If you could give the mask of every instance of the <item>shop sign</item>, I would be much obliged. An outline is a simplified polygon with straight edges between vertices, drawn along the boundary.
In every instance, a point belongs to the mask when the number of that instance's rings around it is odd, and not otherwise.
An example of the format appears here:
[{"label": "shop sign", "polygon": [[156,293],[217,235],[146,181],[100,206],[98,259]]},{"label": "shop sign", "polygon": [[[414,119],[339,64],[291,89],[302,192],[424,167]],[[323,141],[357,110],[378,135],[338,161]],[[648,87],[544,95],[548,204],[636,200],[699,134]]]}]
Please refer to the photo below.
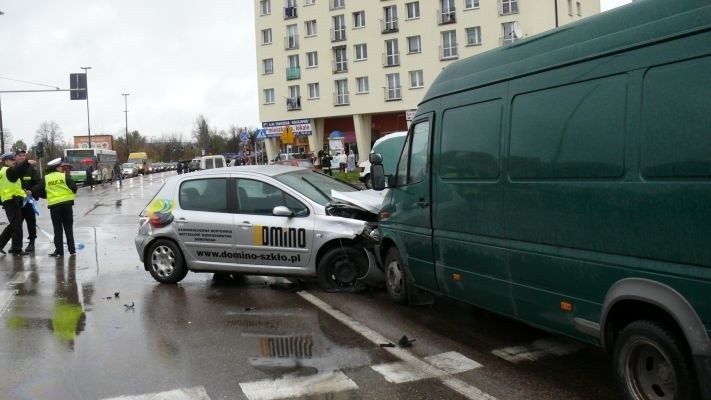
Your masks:
[{"label": "shop sign", "polygon": [[281,138],[285,127],[290,126],[294,136],[307,136],[312,135],[312,126],[311,119],[299,119],[295,120],[288,120],[265,122],[262,123],[262,128],[266,130],[266,136],[269,138]]}]

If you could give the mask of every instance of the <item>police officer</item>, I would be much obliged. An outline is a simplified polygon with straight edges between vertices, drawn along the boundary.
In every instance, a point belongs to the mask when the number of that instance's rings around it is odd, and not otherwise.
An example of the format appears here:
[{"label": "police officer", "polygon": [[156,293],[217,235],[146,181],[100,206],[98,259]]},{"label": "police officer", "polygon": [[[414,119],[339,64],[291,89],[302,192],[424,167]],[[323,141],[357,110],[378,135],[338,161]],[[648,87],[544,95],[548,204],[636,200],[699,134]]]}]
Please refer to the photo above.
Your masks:
[{"label": "police officer", "polygon": [[29,253],[22,251],[22,205],[27,193],[22,187],[20,178],[31,164],[33,165],[37,162],[31,161],[24,161],[16,165],[15,153],[9,152],[2,155],[2,168],[0,168],[0,201],[5,211],[8,220],[8,224],[0,235],[0,254],[6,254],[3,249],[8,242],[12,239],[11,247],[9,253],[16,255],[26,255]]},{"label": "police officer", "polygon": [[[28,246],[23,250],[26,252],[33,252],[34,248],[35,240],[37,236],[36,217],[33,206],[28,201],[22,208],[22,219],[26,222],[29,242]],[[31,195],[31,188],[40,181],[40,176],[37,170],[31,165],[30,165],[20,178],[22,187],[28,195]],[[22,164],[26,159],[26,150],[19,149],[15,152],[16,160],[16,164]],[[37,200],[36,194],[32,196]]]},{"label": "police officer", "polygon": [[35,193],[40,197],[46,198],[53,226],[55,251],[48,255],[54,257],[62,257],[64,254],[63,241],[63,232],[66,236],[68,250],[71,255],[75,254],[75,244],[73,234],[73,207],[77,186],[71,177],[70,172],[61,161],[61,158],[56,158],[47,163],[48,170],[43,180],[33,187],[33,193]]}]

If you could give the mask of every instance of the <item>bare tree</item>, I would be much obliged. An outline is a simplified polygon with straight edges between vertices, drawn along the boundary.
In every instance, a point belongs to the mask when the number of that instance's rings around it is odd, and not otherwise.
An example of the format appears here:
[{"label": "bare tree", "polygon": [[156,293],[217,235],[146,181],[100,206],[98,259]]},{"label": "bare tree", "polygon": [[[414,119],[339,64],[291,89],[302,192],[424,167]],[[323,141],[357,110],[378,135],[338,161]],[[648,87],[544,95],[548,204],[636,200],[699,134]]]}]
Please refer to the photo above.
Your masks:
[{"label": "bare tree", "polygon": [[47,159],[52,159],[57,157],[61,157],[64,147],[65,147],[63,133],[58,124],[54,121],[44,121],[36,132],[35,139],[34,137],[35,143],[43,142],[46,150]]}]

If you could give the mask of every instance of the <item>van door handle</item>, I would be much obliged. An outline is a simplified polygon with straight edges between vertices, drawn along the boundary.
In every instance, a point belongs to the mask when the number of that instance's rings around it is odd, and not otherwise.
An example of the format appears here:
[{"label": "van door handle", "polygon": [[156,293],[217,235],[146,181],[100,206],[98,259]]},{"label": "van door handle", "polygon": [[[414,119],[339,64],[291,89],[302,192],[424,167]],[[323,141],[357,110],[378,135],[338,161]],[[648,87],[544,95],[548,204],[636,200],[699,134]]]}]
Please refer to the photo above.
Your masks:
[{"label": "van door handle", "polygon": [[420,198],[417,203],[417,205],[421,207],[421,208],[425,208],[430,206],[430,203],[423,198]]},{"label": "van door handle", "polygon": [[249,228],[253,227],[253,224],[251,222],[247,221],[243,221],[243,222],[238,224],[239,227],[244,228]]},{"label": "van door handle", "polygon": [[188,222],[186,218],[181,218],[183,217],[176,219],[175,222],[179,224],[184,224]]}]

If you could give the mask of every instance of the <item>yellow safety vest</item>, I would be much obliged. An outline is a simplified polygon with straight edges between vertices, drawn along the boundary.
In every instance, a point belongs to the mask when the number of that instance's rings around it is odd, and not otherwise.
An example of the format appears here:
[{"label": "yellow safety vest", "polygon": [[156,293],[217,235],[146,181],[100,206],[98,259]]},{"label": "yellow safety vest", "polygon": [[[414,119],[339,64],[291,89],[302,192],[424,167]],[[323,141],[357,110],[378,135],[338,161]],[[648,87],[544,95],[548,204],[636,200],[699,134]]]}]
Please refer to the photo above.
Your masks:
[{"label": "yellow safety vest", "polygon": [[7,173],[8,167],[4,166],[0,171],[0,202],[4,202],[13,198],[14,197],[26,197],[26,193],[22,188],[20,179],[14,182],[10,182],[7,177]]},{"label": "yellow safety vest", "polygon": [[74,200],[75,199],[75,195],[66,183],[66,178],[64,173],[57,172],[53,172],[45,176],[45,188],[48,207],[56,204]]}]

